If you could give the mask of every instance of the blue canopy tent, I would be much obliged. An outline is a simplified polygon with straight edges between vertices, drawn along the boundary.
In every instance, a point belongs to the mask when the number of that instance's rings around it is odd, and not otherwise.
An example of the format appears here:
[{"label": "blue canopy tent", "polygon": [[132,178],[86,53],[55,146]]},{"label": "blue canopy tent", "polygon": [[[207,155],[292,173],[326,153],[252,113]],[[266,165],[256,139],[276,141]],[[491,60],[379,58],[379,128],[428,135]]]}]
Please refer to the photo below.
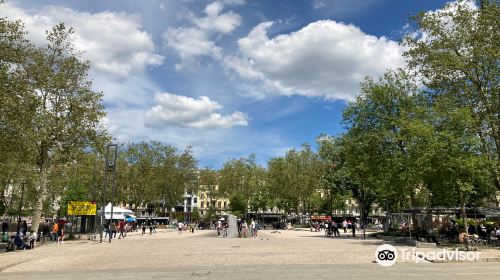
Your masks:
[{"label": "blue canopy tent", "polygon": [[127,222],[135,222],[137,221],[137,217],[131,214],[125,213],[124,214],[126,223]]}]

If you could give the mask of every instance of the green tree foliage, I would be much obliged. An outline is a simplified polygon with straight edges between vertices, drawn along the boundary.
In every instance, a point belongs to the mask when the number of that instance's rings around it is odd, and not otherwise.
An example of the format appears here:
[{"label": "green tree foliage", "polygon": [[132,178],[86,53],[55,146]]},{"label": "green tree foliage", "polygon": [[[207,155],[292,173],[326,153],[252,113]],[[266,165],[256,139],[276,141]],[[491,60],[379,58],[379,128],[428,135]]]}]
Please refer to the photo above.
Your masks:
[{"label": "green tree foliage", "polygon": [[[208,208],[208,212],[206,213],[205,217],[211,224],[213,219],[216,212],[214,204],[217,199],[221,197],[221,193],[219,189],[219,180],[220,176],[218,171],[211,168],[211,167],[207,167],[200,170],[199,179],[199,191],[206,195],[207,204]],[[214,215],[210,215],[211,212]],[[202,199],[201,197],[198,199]]]},{"label": "green tree foliage", "polygon": [[124,145],[119,154],[118,167],[117,200],[123,203],[127,203],[135,207],[148,205],[153,208],[158,207],[162,208],[163,212],[169,211],[173,206],[181,201],[185,191],[192,190],[197,183],[197,162],[193,157],[191,149],[187,148],[182,154],[178,154],[177,149],[169,145],[165,145],[159,142],[153,141],[152,142],[130,143]]},{"label": "green tree foliage", "polygon": [[301,150],[298,151],[294,149],[288,151],[285,156],[271,159],[268,163],[267,181],[266,184],[268,189],[267,193],[270,197],[270,205],[274,205],[278,208],[286,211],[301,214],[306,212],[311,213],[311,210],[321,208],[321,201],[317,199],[319,195],[321,171],[322,166],[318,156],[309,145],[304,144]]},{"label": "green tree foliage", "polygon": [[343,136],[342,143],[347,164],[353,193],[363,209],[367,213],[371,204],[379,197],[392,202],[387,204],[393,205],[400,209],[410,206],[415,187],[419,185],[419,181],[414,178],[418,172],[415,168],[412,155],[425,150],[424,145],[419,145],[420,140],[412,138],[414,134],[425,128],[418,118],[420,114],[416,100],[416,88],[403,73],[387,73],[384,78],[377,82],[367,78],[361,85],[361,93],[356,100],[348,105],[344,112],[344,122],[348,128],[348,132]]},{"label": "green tree foliage", "polygon": [[[22,25],[18,22],[13,23],[2,19],[1,27],[2,37],[1,66],[0,66],[2,85],[1,95],[2,103],[1,117],[2,123],[1,138],[3,150],[11,151],[6,155],[8,160],[17,155],[16,160],[23,162],[32,170],[37,169],[39,173],[38,183],[36,189],[38,200],[34,208],[32,228],[37,230],[46,197],[52,184],[47,181],[53,167],[70,161],[84,148],[89,146],[104,135],[99,123],[105,114],[101,100],[102,94],[93,91],[87,75],[89,67],[88,62],[82,60],[73,47],[71,40],[72,29],[60,23],[47,33],[47,43],[45,47],[35,48],[26,41]],[[8,137],[14,140],[9,142]]]},{"label": "green tree foliage", "polygon": [[321,170],[320,185],[325,197],[322,207],[322,212],[332,214],[333,210],[345,210],[346,207],[345,202],[351,194],[349,187],[349,177],[347,172],[346,157],[343,151],[341,143],[342,138],[325,135],[321,135],[317,138],[318,150],[318,154],[321,165]]},{"label": "green tree foliage", "polygon": [[256,195],[259,195],[260,186],[264,184],[264,170],[256,162],[255,155],[250,155],[248,158],[234,159],[229,160],[224,163],[223,167],[220,171],[219,188],[220,193],[226,197],[230,197],[231,200],[230,205],[231,209],[236,207],[232,203],[238,203],[244,205],[242,213],[246,214],[251,201],[255,199]]},{"label": "green tree foliage", "polygon": [[[481,142],[481,153],[495,162],[490,168],[494,185],[500,191],[500,62],[500,2],[495,0],[484,0],[478,2],[478,9],[474,9],[465,1],[458,1],[447,4],[442,10],[432,13],[421,12],[413,18],[418,32],[410,34],[405,38],[404,43],[407,48],[406,56],[409,61],[408,67],[417,73],[432,102],[441,104],[436,106],[452,110],[446,116],[450,125],[461,124],[467,120],[467,130],[462,132],[470,135],[476,134]],[[465,127],[458,125],[457,129]],[[464,185],[471,185],[470,181]],[[455,135],[461,132],[457,131]]]}]

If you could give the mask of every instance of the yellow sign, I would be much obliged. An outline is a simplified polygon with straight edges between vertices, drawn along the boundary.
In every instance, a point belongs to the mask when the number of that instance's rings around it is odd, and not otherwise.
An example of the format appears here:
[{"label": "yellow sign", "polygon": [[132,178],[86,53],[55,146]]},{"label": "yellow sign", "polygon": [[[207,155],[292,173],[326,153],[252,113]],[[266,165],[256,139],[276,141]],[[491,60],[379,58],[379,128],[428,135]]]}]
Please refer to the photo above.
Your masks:
[{"label": "yellow sign", "polygon": [[83,201],[70,201],[68,204],[68,211],[67,209],[68,215],[84,216],[85,215],[96,215],[96,204],[95,202]]}]

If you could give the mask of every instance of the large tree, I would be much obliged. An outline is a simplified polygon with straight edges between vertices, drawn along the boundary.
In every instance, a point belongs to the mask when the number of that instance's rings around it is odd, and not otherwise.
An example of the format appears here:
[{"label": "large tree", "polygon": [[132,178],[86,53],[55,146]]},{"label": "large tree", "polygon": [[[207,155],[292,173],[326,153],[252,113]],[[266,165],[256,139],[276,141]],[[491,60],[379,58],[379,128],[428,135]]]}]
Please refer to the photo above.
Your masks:
[{"label": "large tree", "polygon": [[[38,48],[32,48],[29,52],[26,64],[22,65],[24,75],[22,78],[26,86],[10,93],[15,94],[20,103],[26,106],[16,120],[17,123],[6,129],[15,130],[16,140],[27,146],[22,148],[33,153],[35,161],[31,163],[37,166],[39,176],[37,190],[38,198],[34,210],[33,216],[32,229],[37,231],[44,204],[49,188],[48,177],[53,166],[70,162],[73,157],[84,148],[92,145],[104,134],[99,124],[105,114],[101,99],[102,94],[92,90],[88,75],[89,63],[82,60],[74,48],[71,41],[72,29],[60,23],[47,33],[47,46]],[[6,110],[16,110],[8,106]]]},{"label": "large tree", "polygon": [[482,143],[481,152],[497,163],[491,167],[493,183],[500,190],[500,19],[500,2],[496,0],[481,0],[472,5],[470,1],[458,1],[447,4],[440,10],[432,12],[422,12],[413,18],[417,31],[408,35],[404,41],[407,50],[405,54],[409,62],[409,67],[417,72],[423,86],[435,102],[444,102],[456,111],[460,110],[462,114],[467,114],[474,126],[467,133],[478,134]]},{"label": "large tree", "polygon": [[[255,155],[251,154],[248,158],[232,159],[225,162],[222,169],[220,171],[219,187],[220,193],[230,198],[232,209],[246,215],[251,201],[255,199],[255,195],[258,194],[259,187],[264,184],[264,173],[263,168],[256,163]],[[241,207],[234,207],[238,204]],[[234,201],[235,205],[232,205]]]}]

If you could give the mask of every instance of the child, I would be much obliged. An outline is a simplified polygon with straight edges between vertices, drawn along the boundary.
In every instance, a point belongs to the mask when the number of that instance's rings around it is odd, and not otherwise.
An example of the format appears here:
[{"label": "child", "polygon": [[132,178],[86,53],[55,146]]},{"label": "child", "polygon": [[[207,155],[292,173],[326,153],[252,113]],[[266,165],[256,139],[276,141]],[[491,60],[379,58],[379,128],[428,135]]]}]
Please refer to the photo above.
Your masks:
[{"label": "child", "polygon": [[30,249],[34,249],[36,244],[37,234],[32,230],[31,229],[27,237],[27,238],[29,242],[29,247]]}]

